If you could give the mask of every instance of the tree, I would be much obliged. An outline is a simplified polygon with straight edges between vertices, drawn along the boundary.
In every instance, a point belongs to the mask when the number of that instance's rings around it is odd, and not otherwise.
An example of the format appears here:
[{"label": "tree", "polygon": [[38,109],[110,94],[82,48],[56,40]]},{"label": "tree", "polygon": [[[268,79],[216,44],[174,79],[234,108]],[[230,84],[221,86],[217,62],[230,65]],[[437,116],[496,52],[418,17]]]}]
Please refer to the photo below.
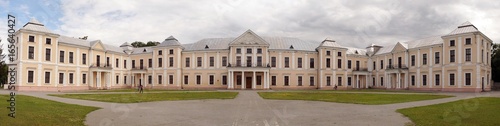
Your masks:
[{"label": "tree", "polygon": [[493,44],[492,47],[491,62],[492,78],[494,82],[500,82],[500,44]]},{"label": "tree", "polygon": [[[5,62],[5,56],[7,55],[3,54],[3,46],[4,45],[0,44],[0,88],[3,88],[4,85],[2,85],[7,83],[8,67],[6,63]],[[1,39],[0,41],[1,43]]]},{"label": "tree", "polygon": [[132,46],[136,48],[140,47],[144,47],[155,46],[159,44],[160,44],[160,42],[150,41],[149,41],[146,43],[140,41],[136,41],[130,44],[132,45]]}]

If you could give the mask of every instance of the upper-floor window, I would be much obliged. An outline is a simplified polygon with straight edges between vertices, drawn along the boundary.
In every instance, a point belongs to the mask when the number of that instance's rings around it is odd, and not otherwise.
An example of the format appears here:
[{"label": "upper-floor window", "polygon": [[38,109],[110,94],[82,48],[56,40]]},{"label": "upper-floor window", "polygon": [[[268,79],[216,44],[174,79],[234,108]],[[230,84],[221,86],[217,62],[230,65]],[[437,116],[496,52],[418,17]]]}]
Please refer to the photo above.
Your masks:
[{"label": "upper-floor window", "polygon": [[465,53],[466,53],[465,57],[465,61],[471,61],[471,50],[472,49],[468,48],[466,50],[465,48]]},{"label": "upper-floor window", "polygon": [[241,54],[241,48],[237,48],[236,51],[237,54]]},{"label": "upper-floor window", "polygon": [[247,54],[251,54],[252,53],[252,49],[251,48],[247,48],[246,54],[247,52]]},{"label": "upper-floor window", "polygon": [[338,59],[337,63],[338,67],[338,68],[342,68],[342,59]]},{"label": "upper-floor window", "polygon": [[28,55],[28,59],[34,59],[34,47],[33,46],[29,46]]},{"label": "upper-floor window", "polygon": [[330,51],[326,51],[326,55],[329,56],[331,55],[331,52]]},{"label": "upper-floor window", "polygon": [[82,64],[84,64],[85,66],[86,62],[87,56],[84,52],[82,55]]},{"label": "upper-floor window", "polygon": [[241,62],[241,56],[237,56],[236,59],[236,66],[242,66],[242,62],[241,64],[242,60]]},{"label": "upper-floor window", "polygon": [[174,57],[169,57],[169,67],[173,67],[174,65]]},{"label": "upper-floor window", "polygon": [[271,67],[276,67],[276,57],[271,57]]},{"label": "upper-floor window", "polygon": [[465,45],[470,45],[471,43],[471,38],[466,38],[465,41]]},{"label": "upper-floor window", "polygon": [[111,66],[110,63],[110,57],[106,57],[106,66]]},{"label": "upper-floor window", "polygon": [[351,63],[352,65],[351,60],[348,60],[347,67],[348,65],[348,69],[351,69],[352,67]]},{"label": "upper-floor window", "polygon": [[257,66],[262,66],[262,56],[257,56]]},{"label": "upper-floor window", "polygon": [[297,68],[302,68],[302,58],[300,56],[297,60]]},{"label": "upper-floor window", "polygon": [[162,50],[158,50],[158,55],[162,55]]},{"label": "upper-floor window", "polygon": [[209,57],[209,62],[210,60],[209,65],[210,67],[214,67],[214,57]]},{"label": "upper-floor window", "polygon": [[190,67],[190,59],[191,58],[187,57],[185,59],[185,67]]},{"label": "upper-floor window", "polygon": [[100,63],[100,55],[96,55],[96,61],[98,68],[101,64]]},{"label": "upper-floor window", "polygon": [[69,63],[73,63],[73,52],[69,52]]},{"label": "upper-floor window", "polygon": [[423,54],[423,65],[426,65],[427,63],[427,54]]},{"label": "upper-floor window", "polygon": [[257,54],[262,54],[262,48],[257,48]]},{"label": "upper-floor window", "polygon": [[415,66],[415,55],[411,55],[411,66]]},{"label": "upper-floor window", "polygon": [[450,62],[455,62],[455,50],[450,50]]},{"label": "upper-floor window", "polygon": [[338,55],[336,56],[342,56],[342,52],[338,52]]},{"label": "upper-floor window", "polygon": [[31,36],[30,34],[28,41],[29,42],[35,42],[35,36]]},{"label": "upper-floor window", "polygon": [[251,56],[247,56],[246,61],[246,63],[247,67],[251,67],[252,63],[252,57]]},{"label": "upper-floor window", "polygon": [[450,44],[449,42],[450,46],[455,46],[455,40],[450,40]]},{"label": "upper-floor window", "polygon": [[46,50],[46,54],[45,59],[46,61],[50,61],[51,59],[51,49],[47,48]]},{"label": "upper-floor window", "polygon": [[127,68],[127,60],[124,60],[123,63],[123,68]]},{"label": "upper-floor window", "polygon": [[132,60],[132,68],[133,68],[137,67],[135,65],[135,60]]},{"label": "upper-floor window", "polygon": [[310,58],[310,63],[309,67],[312,68],[314,68],[314,58]]},{"label": "upper-floor window", "polygon": [[51,42],[51,38],[46,38],[46,44],[49,44],[50,46]]},{"label": "upper-floor window", "polygon": [[326,68],[330,68],[331,67],[331,63],[330,58],[326,58]]},{"label": "upper-floor window", "polygon": [[222,65],[223,67],[227,66],[227,57],[223,56],[225,57],[222,57]]},{"label": "upper-floor window", "polygon": [[163,62],[162,59],[163,58],[158,58],[158,67],[164,67],[162,65],[163,63],[161,62]]},{"label": "upper-floor window", "polygon": [[197,67],[202,67],[202,57],[197,57]]},{"label": "upper-floor window", "polygon": [[64,51],[60,51],[60,62],[63,63],[64,63],[64,54],[65,52]]},{"label": "upper-floor window", "polygon": [[148,59],[148,67],[151,68],[152,68],[153,65],[151,64],[153,63],[152,60],[153,59]]},{"label": "upper-floor window", "polygon": [[170,49],[169,52],[169,54],[172,54],[170,55],[174,54],[174,50],[172,49]]},{"label": "upper-floor window", "polygon": [[285,68],[289,68],[289,57],[285,57],[284,61],[285,59]]},{"label": "upper-floor window", "polygon": [[142,59],[140,59],[140,69],[143,69],[144,67],[144,60]]},{"label": "upper-floor window", "polygon": [[439,52],[435,52],[435,64],[439,64],[440,62],[440,53]]},{"label": "upper-floor window", "polygon": [[382,59],[380,62],[380,69],[384,69],[383,64],[384,66],[384,61]]}]

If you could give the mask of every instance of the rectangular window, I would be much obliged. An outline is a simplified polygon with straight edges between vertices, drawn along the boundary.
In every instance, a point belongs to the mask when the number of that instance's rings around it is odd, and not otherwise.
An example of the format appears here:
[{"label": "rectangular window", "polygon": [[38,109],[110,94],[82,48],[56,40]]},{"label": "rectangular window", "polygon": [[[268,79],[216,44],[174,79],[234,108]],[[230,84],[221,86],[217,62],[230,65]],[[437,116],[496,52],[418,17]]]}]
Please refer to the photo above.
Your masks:
[{"label": "rectangular window", "polygon": [[214,67],[214,59],[215,61],[214,57],[209,57],[209,62],[210,60],[209,65],[210,67]]},{"label": "rectangular window", "polygon": [[440,62],[440,53],[439,52],[435,52],[435,64],[439,64]]},{"label": "rectangular window", "polygon": [[46,44],[50,45],[51,43],[51,38],[46,38]]},{"label": "rectangular window", "polygon": [[352,85],[352,81],[351,83],[352,79],[351,77],[347,77],[348,86],[351,86]]},{"label": "rectangular window", "polygon": [[351,63],[352,65],[351,60],[348,60],[347,66],[348,64],[348,69],[351,69],[352,67]]},{"label": "rectangular window", "polygon": [[158,84],[162,84],[162,75],[158,75]]},{"label": "rectangular window", "polygon": [[191,58],[187,57],[185,59],[185,67],[190,67],[190,59]]},{"label": "rectangular window", "polygon": [[328,76],[326,78],[326,84],[327,86],[331,86],[331,78],[332,77]]},{"label": "rectangular window", "polygon": [[384,66],[384,63],[382,59],[380,62],[380,69],[384,69],[383,64]]},{"label": "rectangular window", "polygon": [[247,48],[247,54],[251,54],[252,53],[252,49],[251,48]]},{"label": "rectangular window", "polygon": [[124,60],[123,63],[123,68],[127,68],[127,60]]},{"label": "rectangular window", "polygon": [[331,52],[330,51],[326,51],[326,55],[329,56],[331,55]]},{"label": "rectangular window", "polygon": [[415,55],[411,55],[411,66],[415,66]]},{"label": "rectangular window", "polygon": [[298,84],[297,82],[298,86],[302,86],[302,76],[298,76],[297,81],[298,79]]},{"label": "rectangular window", "polygon": [[127,84],[127,76],[122,77],[124,78],[123,84]]},{"label": "rectangular window", "polygon": [[274,87],[276,84],[276,76],[272,76],[271,79],[271,83]]},{"label": "rectangular window", "polygon": [[152,60],[153,59],[148,59],[148,67],[151,68],[152,68],[153,65],[151,64],[153,63]]},{"label": "rectangular window", "polygon": [[33,46],[29,46],[28,55],[28,59],[34,59],[34,47]]},{"label": "rectangular window", "polygon": [[450,46],[455,46],[455,40],[450,40]]},{"label": "rectangular window", "polygon": [[450,50],[450,62],[455,62],[455,50]]},{"label": "rectangular window", "polygon": [[342,56],[342,52],[338,52],[338,55],[337,56],[341,57]]},{"label": "rectangular window", "polygon": [[59,73],[59,84],[63,84],[64,80],[64,73]]},{"label": "rectangular window", "polygon": [[381,77],[381,86],[385,85],[384,84],[383,77]]},{"label": "rectangular window", "polygon": [[276,67],[276,57],[271,57],[271,67]]},{"label": "rectangular window", "polygon": [[73,84],[73,73],[69,73],[69,84]]},{"label": "rectangular window", "polygon": [[86,80],[87,82],[86,77],[87,79],[86,75],[87,74],[82,74],[82,83],[85,84],[86,84]]},{"label": "rectangular window", "polygon": [[150,75],[148,75],[148,84],[152,84],[152,76]]},{"label": "rectangular window", "polygon": [[189,77],[186,75],[184,75],[184,84],[187,85],[188,83]]},{"label": "rectangular window", "polygon": [[202,57],[197,57],[197,67],[202,67]]},{"label": "rectangular window", "polygon": [[237,54],[241,54],[241,48],[237,48],[236,51]]},{"label": "rectangular window", "polygon": [[63,63],[64,63],[64,54],[65,52],[64,51],[60,51],[60,62]]},{"label": "rectangular window", "polygon": [[50,72],[45,72],[45,84],[49,84],[50,82]]},{"label": "rectangular window", "polygon": [[465,85],[469,86],[470,84],[471,86],[471,73],[465,73]]},{"label": "rectangular window", "polygon": [[158,67],[162,67],[163,62],[162,64],[162,58],[158,58]]},{"label": "rectangular window", "polygon": [[310,58],[310,63],[309,67],[312,68],[314,68],[314,58]]},{"label": "rectangular window", "polygon": [[261,77],[262,76],[256,76],[256,85],[261,85],[262,84]]},{"label": "rectangular window", "polygon": [[227,66],[227,57],[223,56],[225,57],[222,57],[222,66],[225,67]]},{"label": "rectangular window", "polygon": [[310,82],[310,84],[308,85],[313,86],[315,85],[314,81],[315,83],[314,76],[310,76],[310,80],[309,78]]},{"label": "rectangular window", "polygon": [[174,57],[169,57],[169,67],[173,67],[174,65]]},{"label": "rectangular window", "polygon": [[465,41],[465,45],[470,45],[471,43],[471,38],[466,38]]},{"label": "rectangular window", "polygon": [[86,54],[82,54],[82,64],[86,65],[84,64],[86,64],[87,55]]},{"label": "rectangular window", "polygon": [[289,57],[285,57],[284,61],[285,59],[285,68],[289,68]]},{"label": "rectangular window", "polygon": [[336,85],[341,86],[342,86],[342,77],[338,77],[337,81],[339,82],[337,82],[338,84]]},{"label": "rectangular window", "polygon": [[241,83],[242,79],[242,76],[241,75],[237,75],[236,77],[237,85],[242,85],[242,81]]},{"label": "rectangular window", "polygon": [[214,75],[209,75],[209,84],[212,85],[214,84]]},{"label": "rectangular window", "polygon": [[472,49],[468,48],[466,50],[465,48],[465,53],[466,53],[465,57],[465,61],[471,61],[471,50]]},{"label": "rectangular window", "polygon": [[51,49],[48,49],[47,47],[46,52],[45,59],[46,61],[50,61],[51,59]]},{"label": "rectangular window", "polygon": [[262,48],[257,48],[257,54],[262,54]]},{"label": "rectangular window", "polygon": [[342,68],[342,59],[338,59],[337,63],[338,67],[338,68]]},{"label": "rectangular window", "polygon": [[449,73],[449,80],[450,78],[449,82],[450,80],[450,84],[451,86],[455,85],[454,81],[455,83],[455,74],[451,73],[450,75]]},{"label": "rectangular window", "polygon": [[96,60],[98,68],[101,64],[100,63],[100,55],[96,55]]},{"label": "rectangular window", "polygon": [[246,65],[247,67],[251,67],[252,65],[252,57],[251,56],[247,56],[246,61]]},{"label": "rectangular window", "polygon": [[174,54],[174,50],[172,49],[170,49],[169,52],[170,55]]},{"label": "rectangular window", "polygon": [[426,65],[427,63],[427,54],[423,54],[423,65]]},{"label": "rectangular window", "polygon": [[158,50],[158,55],[162,55],[162,50]]},{"label": "rectangular window", "polygon": [[196,75],[196,84],[199,85],[201,84],[201,75]]},{"label": "rectangular window", "polygon": [[284,76],[284,86],[289,86],[289,76]]},{"label": "rectangular window", "polygon": [[415,76],[413,74],[411,77],[411,85],[414,86],[415,86]]},{"label": "rectangular window", "polygon": [[35,36],[31,36],[30,34],[28,42],[34,42],[35,38]]},{"label": "rectangular window", "polygon": [[133,68],[137,67],[135,65],[135,60],[132,60],[132,68]]},{"label": "rectangular window", "polygon": [[222,85],[227,85],[227,77],[228,76],[224,75],[222,77]]},{"label": "rectangular window", "polygon": [[106,66],[110,66],[110,57],[107,57],[106,60]]},{"label": "rectangular window", "polygon": [[297,66],[298,68],[302,68],[302,58],[299,57],[297,60]]},{"label": "rectangular window", "polygon": [[326,68],[330,68],[331,67],[331,63],[330,58],[326,58]]},{"label": "rectangular window", "polygon": [[116,81],[115,79],[116,84],[119,84],[119,76],[118,75],[115,77]]},{"label": "rectangular window", "polygon": [[435,76],[435,85],[438,86],[440,85],[440,76],[441,75],[437,74]]},{"label": "rectangular window", "polygon": [[427,85],[427,76],[426,75],[422,75],[422,85],[425,86]]},{"label": "rectangular window", "polygon": [[34,71],[28,71],[28,83],[33,83],[34,79]]},{"label": "rectangular window", "polygon": [[262,56],[257,56],[257,66],[262,66]]},{"label": "rectangular window", "polygon": [[73,52],[69,52],[69,63],[73,63]]},{"label": "rectangular window", "polygon": [[241,60],[241,56],[237,56],[236,59],[236,66],[242,66]]},{"label": "rectangular window", "polygon": [[375,71],[376,67],[376,62],[374,60],[373,64],[373,68]]},{"label": "rectangular window", "polygon": [[169,84],[173,84],[173,78],[174,80],[173,76],[174,75],[169,75]]}]

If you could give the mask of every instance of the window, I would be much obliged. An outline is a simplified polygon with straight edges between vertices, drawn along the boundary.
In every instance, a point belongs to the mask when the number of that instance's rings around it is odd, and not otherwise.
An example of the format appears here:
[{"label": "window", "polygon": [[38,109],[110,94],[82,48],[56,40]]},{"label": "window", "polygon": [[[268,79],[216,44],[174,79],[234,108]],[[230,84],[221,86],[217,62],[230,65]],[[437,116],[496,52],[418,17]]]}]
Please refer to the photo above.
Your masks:
[{"label": "window", "polygon": [[119,61],[118,57],[115,61],[115,67],[118,68],[119,66]]},{"label": "window", "polygon": [[376,79],[375,77],[371,78],[373,79],[372,84],[372,86],[375,86],[376,82],[375,78]]},{"label": "window", "polygon": [[123,84],[127,84],[127,76],[122,77],[124,78]]},{"label": "window", "polygon": [[351,63],[352,65],[351,60],[348,60],[347,66],[348,64],[348,69],[351,69],[352,67]]},{"label": "window", "polygon": [[106,57],[106,66],[110,66],[110,57]]},{"label": "window", "polygon": [[241,83],[242,79],[242,76],[241,75],[237,75],[236,77],[237,85],[242,85],[242,81]]},{"label": "window", "polygon": [[272,76],[271,79],[271,85],[275,86],[276,84],[276,76]]},{"label": "window", "polygon": [[152,76],[150,75],[148,75],[148,84],[152,84]]},{"label": "window", "polygon": [[262,66],[262,56],[257,56],[257,66]]},{"label": "window", "polygon": [[450,50],[450,62],[455,62],[455,50]]},{"label": "window", "polygon": [[174,65],[174,57],[169,57],[169,67],[173,67]]},{"label": "window", "polygon": [[152,59],[148,59],[148,66],[150,69],[153,65],[152,64]]},{"label": "window", "polygon": [[314,76],[310,76],[310,80],[309,78],[310,81],[309,84],[310,86],[314,86],[315,84],[314,85],[315,79],[314,81]]},{"label": "window", "polygon": [[262,76],[256,76],[256,81],[257,79],[256,84],[257,85],[261,85],[262,84],[261,77]]},{"label": "window", "polygon": [[472,49],[468,48],[466,49],[465,50],[465,54],[466,52],[465,57],[465,61],[471,61],[471,50]]},{"label": "window", "polygon": [[455,40],[450,40],[450,46],[455,46]]},{"label": "window", "polygon": [[381,77],[381,86],[385,85],[384,84],[383,77]]},{"label": "window", "polygon": [[347,82],[348,84],[346,85],[351,86],[352,82],[351,83],[352,79],[351,77],[347,77]]},{"label": "window", "polygon": [[209,66],[212,67],[214,67],[214,57],[209,57],[210,63],[209,61]]},{"label": "window", "polygon": [[341,86],[342,86],[342,77],[338,77],[337,81],[339,82],[337,82],[338,84],[336,85]]},{"label": "window", "polygon": [[135,60],[132,60],[132,68],[135,68]]},{"label": "window", "polygon": [[86,61],[87,57],[86,59],[87,55],[86,54],[82,54],[82,64],[86,65],[84,64],[86,64]]},{"label": "window", "polygon": [[60,51],[60,62],[63,63],[64,63],[64,51]]},{"label": "window", "polygon": [[200,85],[201,83],[201,75],[196,75],[196,84]]},{"label": "window", "polygon": [[427,63],[427,54],[423,54],[423,65],[426,65]]},{"label": "window", "polygon": [[276,67],[276,57],[271,57],[271,67]]},{"label": "window", "polygon": [[186,75],[184,75],[184,84],[187,85],[188,83],[189,77]]},{"label": "window", "polygon": [[241,54],[241,48],[237,48],[236,51],[237,54]]},{"label": "window", "polygon": [[158,50],[158,55],[162,55],[162,50]]},{"label": "window", "polygon": [[69,63],[73,63],[73,52],[69,52]]},{"label": "window", "polygon": [[222,77],[222,85],[227,85],[227,77],[228,76],[224,75]]},{"label": "window", "polygon": [[251,56],[247,56],[246,61],[246,65],[247,67],[251,67],[252,65],[252,57]]},{"label": "window", "polygon": [[383,64],[384,66],[384,63],[382,59],[380,62],[380,69],[384,69]]},{"label": "window", "polygon": [[187,57],[185,59],[185,67],[190,67],[190,59],[191,58]]},{"label": "window", "polygon": [[338,52],[338,55],[336,56],[340,56],[338,57],[342,56],[342,52]]},{"label": "window", "polygon": [[328,76],[326,78],[326,86],[331,86],[331,78],[332,77]]},{"label": "window", "polygon": [[162,84],[162,75],[158,75],[158,84]]},{"label": "window", "polygon": [[326,68],[330,68],[331,64],[330,62],[330,58],[326,58]]},{"label": "window", "polygon": [[252,53],[252,49],[251,48],[247,48],[247,52],[246,50],[247,54],[251,54]]},{"label": "window", "polygon": [[450,75],[449,73],[449,80],[450,78],[449,82],[450,80],[450,84],[451,86],[455,85],[454,81],[455,83],[455,74],[451,73]]},{"label": "window", "polygon": [[337,63],[338,67],[338,68],[342,68],[342,59],[338,59]]},{"label": "window", "polygon": [[34,71],[28,71],[28,83],[33,83],[34,79]]},{"label": "window", "polygon": [[262,48],[257,48],[257,54],[262,54]]},{"label": "window", "polygon": [[471,38],[466,38],[465,41],[465,45],[470,45],[471,43]]},{"label": "window", "polygon": [[482,48],[481,53],[481,62],[485,63],[484,62],[484,50]]},{"label": "window", "polygon": [[289,68],[289,57],[285,57],[284,61],[285,59],[285,68]]},{"label": "window", "polygon": [[214,75],[209,75],[209,84],[212,85],[214,84]]},{"label": "window", "polygon": [[422,85],[425,86],[427,85],[427,76],[426,75],[422,75]]},{"label": "window", "polygon": [[82,74],[82,83],[85,84],[86,84],[86,74]]},{"label": "window", "polygon": [[123,68],[127,68],[127,60],[124,60],[123,63]]},{"label": "window", "polygon": [[392,59],[388,59],[388,66],[391,67],[392,67]]},{"label": "window", "polygon": [[172,49],[170,49],[169,52],[170,55],[174,54],[174,50]]},{"label": "window", "polygon": [[197,57],[197,67],[202,67],[202,57]]},{"label": "window", "polygon": [[415,55],[411,55],[411,66],[415,66]]},{"label": "window", "polygon": [[314,68],[314,58],[310,58],[310,63],[309,67],[312,68]]},{"label": "window", "polygon": [[222,66],[225,67],[227,66],[227,57],[223,56],[225,57],[222,57]]},{"label": "window", "polygon": [[59,84],[63,84],[64,80],[63,82],[64,78],[64,73],[59,73]]},{"label": "window", "polygon": [[298,68],[302,68],[302,58],[299,57],[297,60],[297,66]]},{"label": "window", "polygon": [[415,86],[415,76],[413,74],[411,77],[411,85],[414,86]]},{"label": "window", "polygon": [[116,84],[119,84],[119,78],[118,74],[115,78],[116,80]]},{"label": "window", "polygon": [[46,38],[46,44],[50,45],[51,43],[51,38]]},{"label": "window", "polygon": [[74,81],[73,77],[73,73],[69,73],[69,84],[73,84],[73,79]]},{"label": "window", "polygon": [[45,59],[46,61],[50,61],[51,59],[51,49],[47,48],[45,52],[46,52]]},{"label": "window", "polygon": [[163,62],[162,64],[162,58],[158,58],[158,67],[162,67]]},{"label": "window", "polygon": [[466,86],[470,86],[471,84],[471,73],[465,73],[465,84]]},{"label": "window", "polygon": [[45,72],[45,84],[49,84],[50,82],[50,72]]},{"label": "window", "polygon": [[31,36],[30,34],[28,42],[34,42],[35,38],[35,36]]},{"label": "window", "polygon": [[440,85],[440,76],[441,75],[437,74],[435,76],[435,85],[438,86]]},{"label": "window", "polygon": [[297,81],[298,79],[298,86],[302,86],[302,76],[298,76]]},{"label": "window", "polygon": [[284,76],[284,86],[289,86],[289,76]]},{"label": "window", "polygon": [[173,76],[174,75],[169,75],[169,84],[173,84],[173,78],[174,80]]},{"label": "window", "polygon": [[375,71],[376,67],[376,62],[374,60],[373,64],[373,68]]},{"label": "window", "polygon": [[34,47],[33,46],[29,46],[28,55],[28,59],[34,59]]},{"label": "window", "polygon": [[439,64],[440,62],[440,53],[439,52],[435,52],[435,64]]}]

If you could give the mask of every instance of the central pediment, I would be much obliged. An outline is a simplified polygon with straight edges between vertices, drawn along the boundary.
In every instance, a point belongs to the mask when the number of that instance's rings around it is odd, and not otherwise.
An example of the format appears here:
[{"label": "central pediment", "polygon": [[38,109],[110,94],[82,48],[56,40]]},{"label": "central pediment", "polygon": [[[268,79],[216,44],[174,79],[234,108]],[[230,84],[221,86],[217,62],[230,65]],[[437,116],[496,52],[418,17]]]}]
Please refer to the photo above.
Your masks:
[{"label": "central pediment", "polygon": [[230,46],[247,45],[262,45],[269,46],[269,43],[267,42],[259,36],[254,33],[253,31],[249,30],[248,30],[241,35],[235,39],[229,44]]}]

